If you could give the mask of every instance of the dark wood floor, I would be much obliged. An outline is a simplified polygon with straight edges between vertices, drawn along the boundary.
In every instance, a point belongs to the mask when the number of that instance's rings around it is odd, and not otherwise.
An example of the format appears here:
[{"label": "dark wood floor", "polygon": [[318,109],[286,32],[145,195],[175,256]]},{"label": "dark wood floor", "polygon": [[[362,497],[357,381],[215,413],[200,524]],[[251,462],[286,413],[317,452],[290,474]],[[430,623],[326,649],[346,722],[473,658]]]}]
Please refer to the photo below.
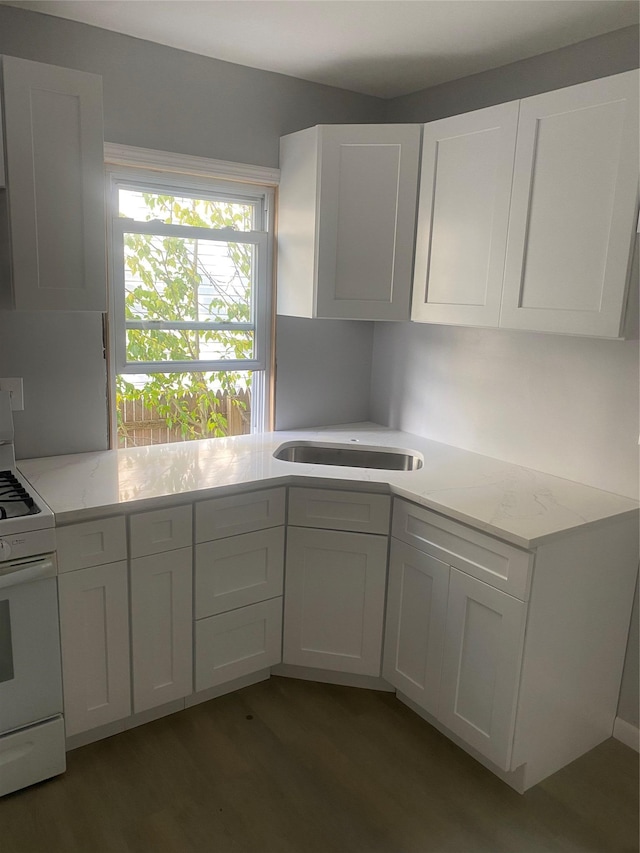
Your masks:
[{"label": "dark wood floor", "polygon": [[281,678],[273,679],[69,753],[67,774],[0,800],[0,853],[232,853],[499,853],[630,853],[638,850],[638,755],[612,739],[521,797],[388,694]]}]

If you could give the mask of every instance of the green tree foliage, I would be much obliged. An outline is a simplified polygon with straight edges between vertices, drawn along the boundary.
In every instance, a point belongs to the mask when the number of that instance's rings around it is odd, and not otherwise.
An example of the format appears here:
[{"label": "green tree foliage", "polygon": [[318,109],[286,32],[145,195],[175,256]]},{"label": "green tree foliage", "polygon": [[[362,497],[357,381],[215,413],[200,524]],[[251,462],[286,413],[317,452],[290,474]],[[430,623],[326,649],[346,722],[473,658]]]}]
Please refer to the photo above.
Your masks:
[{"label": "green tree foliage", "polygon": [[[246,322],[250,320],[252,246],[231,241],[223,244],[226,253],[225,274],[213,273],[203,256],[202,241],[180,237],[129,233],[125,237],[124,261],[129,285],[125,298],[126,320],[179,321],[215,320]],[[202,438],[227,435],[227,418],[220,410],[216,390],[231,398],[232,404],[241,409],[247,405],[236,397],[239,388],[248,388],[251,374],[231,371],[205,372],[204,371],[149,374],[142,388],[122,375],[117,376],[116,398],[119,415],[121,401],[143,401],[145,406],[154,408],[170,428],[178,428],[184,439]],[[147,330],[127,329],[127,361],[199,360],[201,352],[215,346],[216,358],[237,359],[251,357],[254,337],[250,331],[170,329]],[[143,193],[147,219],[166,223],[217,229],[250,230],[252,226],[252,206],[215,201],[177,198],[173,196]],[[120,421],[117,432],[124,438],[127,427]]]}]

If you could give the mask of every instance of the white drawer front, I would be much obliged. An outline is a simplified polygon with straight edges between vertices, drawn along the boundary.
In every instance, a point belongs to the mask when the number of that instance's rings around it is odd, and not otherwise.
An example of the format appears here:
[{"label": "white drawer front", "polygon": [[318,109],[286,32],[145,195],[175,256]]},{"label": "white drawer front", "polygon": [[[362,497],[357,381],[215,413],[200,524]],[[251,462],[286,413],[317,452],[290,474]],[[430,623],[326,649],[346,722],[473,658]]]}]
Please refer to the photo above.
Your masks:
[{"label": "white drawer front", "polygon": [[396,498],[394,502],[392,536],[496,588],[522,600],[528,600],[534,556],[531,552],[525,551],[408,502]]},{"label": "white drawer front", "polygon": [[289,498],[288,524],[298,526],[368,533],[388,534],[389,526],[390,498],[386,495],[372,494],[324,489],[291,488]]},{"label": "white drawer front", "polygon": [[281,595],[283,587],[284,551],[284,527],[277,527],[196,545],[195,600],[195,618],[200,619]]},{"label": "white drawer front", "polygon": [[196,542],[199,543],[267,528],[279,526],[285,524],[285,498],[286,490],[281,487],[200,502],[195,505],[196,533]]},{"label": "white drawer front", "polygon": [[62,717],[58,716],[52,720],[0,737],[0,797],[53,776],[64,772],[66,768],[64,726]]},{"label": "white drawer front", "polygon": [[197,621],[195,627],[196,660],[195,675],[195,688],[196,692],[224,683],[274,665],[281,662],[282,614],[282,596],[236,610]]},{"label": "white drawer front", "polygon": [[119,516],[57,528],[56,532],[59,573],[125,560],[127,556],[125,521],[123,516]]},{"label": "white drawer front", "polygon": [[191,546],[192,542],[192,512],[191,505],[187,505],[143,513],[135,514],[130,517],[130,543],[131,557],[135,558]]}]

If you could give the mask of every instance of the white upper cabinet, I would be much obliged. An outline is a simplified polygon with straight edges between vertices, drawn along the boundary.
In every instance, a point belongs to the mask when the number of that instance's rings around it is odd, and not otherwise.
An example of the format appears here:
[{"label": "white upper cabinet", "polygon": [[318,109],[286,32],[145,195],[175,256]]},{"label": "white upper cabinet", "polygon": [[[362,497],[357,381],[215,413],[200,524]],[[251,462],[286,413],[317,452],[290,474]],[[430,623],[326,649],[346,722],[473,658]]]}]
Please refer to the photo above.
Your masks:
[{"label": "white upper cabinet", "polygon": [[518,102],[513,102],[429,123],[424,129],[412,310],[412,319],[416,321],[462,325],[497,326],[499,319],[513,166],[518,116]]},{"label": "white upper cabinet", "polygon": [[412,321],[505,328],[615,338],[622,334],[636,221],[638,186],[638,71],[633,71],[425,125],[412,311]]},{"label": "white upper cabinet", "polygon": [[388,125],[337,125],[313,127],[281,138],[278,240],[278,313],[291,316],[401,321],[409,318],[420,141],[420,126],[392,124]]},{"label": "white upper cabinet", "polygon": [[11,286],[1,294],[3,306],[29,310],[69,310],[106,311],[105,235],[102,94],[101,78],[95,75],[5,56],[2,60],[6,187],[6,199],[0,198],[4,233],[0,236],[3,271],[9,266]]},{"label": "white upper cabinet", "polygon": [[501,322],[504,327],[618,338],[621,332],[636,212],[638,184],[638,73],[634,71],[525,99],[520,106]]}]

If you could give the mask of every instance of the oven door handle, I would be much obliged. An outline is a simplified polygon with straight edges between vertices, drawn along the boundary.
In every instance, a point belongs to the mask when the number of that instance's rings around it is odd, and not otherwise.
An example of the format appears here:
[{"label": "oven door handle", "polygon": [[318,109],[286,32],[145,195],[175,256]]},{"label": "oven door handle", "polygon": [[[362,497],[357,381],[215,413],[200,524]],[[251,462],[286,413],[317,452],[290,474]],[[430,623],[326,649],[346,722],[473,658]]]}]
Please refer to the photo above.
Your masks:
[{"label": "oven door handle", "polygon": [[37,560],[37,562],[21,564],[25,567],[12,570],[0,575],[0,589],[11,587],[20,584],[39,580],[56,576],[57,572],[53,559]]}]

